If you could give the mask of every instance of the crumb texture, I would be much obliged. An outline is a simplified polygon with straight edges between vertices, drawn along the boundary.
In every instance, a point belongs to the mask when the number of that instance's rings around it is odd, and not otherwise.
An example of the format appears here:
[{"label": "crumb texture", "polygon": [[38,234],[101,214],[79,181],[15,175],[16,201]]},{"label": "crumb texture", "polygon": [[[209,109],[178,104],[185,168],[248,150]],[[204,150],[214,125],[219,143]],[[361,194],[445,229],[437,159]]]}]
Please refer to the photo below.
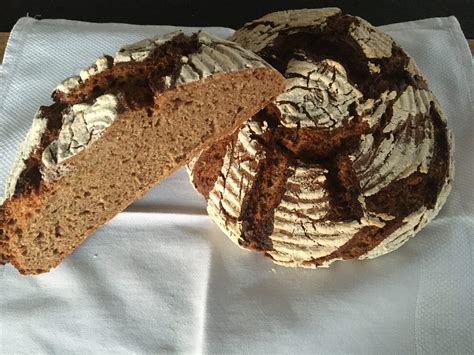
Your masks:
[{"label": "crumb texture", "polygon": [[[247,24],[233,35],[232,40],[259,54],[286,77],[286,89],[274,101],[242,126],[236,137],[203,151],[193,164],[192,179],[197,189],[207,197],[209,215],[232,240],[242,247],[263,252],[277,263],[289,266],[317,267],[326,266],[337,260],[373,258],[397,249],[435,216],[445,202],[451,186],[453,171],[451,137],[443,112],[412,59],[386,34],[376,29],[363,19],[343,14],[337,8],[313,10],[295,10],[273,13]],[[203,180],[201,172],[203,161],[211,167]],[[210,159],[210,152],[218,152]]]}]

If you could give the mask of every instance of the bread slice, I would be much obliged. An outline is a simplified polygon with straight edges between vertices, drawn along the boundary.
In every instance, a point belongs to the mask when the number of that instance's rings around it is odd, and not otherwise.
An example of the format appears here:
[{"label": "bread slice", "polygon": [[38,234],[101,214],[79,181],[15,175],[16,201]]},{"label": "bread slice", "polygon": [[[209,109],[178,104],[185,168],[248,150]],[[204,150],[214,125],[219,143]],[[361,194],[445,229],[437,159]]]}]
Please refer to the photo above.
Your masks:
[{"label": "bread slice", "polygon": [[6,188],[6,195],[0,210],[0,261],[12,263],[22,274],[38,274],[54,268],[91,233],[145,193],[148,189],[186,163],[197,153],[220,138],[235,131],[241,123],[260,110],[284,89],[284,78],[261,58],[233,43],[216,38],[202,32],[189,36],[178,32],[137,43],[121,49],[114,58],[107,56],[99,58],[95,64],[61,83],[53,93],[54,104],[40,108],[21,147]]}]

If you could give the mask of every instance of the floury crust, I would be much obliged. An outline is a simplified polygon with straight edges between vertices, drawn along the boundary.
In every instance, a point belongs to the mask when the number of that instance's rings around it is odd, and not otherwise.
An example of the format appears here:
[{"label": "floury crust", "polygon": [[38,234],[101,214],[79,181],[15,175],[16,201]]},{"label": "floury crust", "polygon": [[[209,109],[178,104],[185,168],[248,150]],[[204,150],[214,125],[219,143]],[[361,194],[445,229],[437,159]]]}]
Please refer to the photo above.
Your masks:
[{"label": "floury crust", "polygon": [[207,198],[209,215],[232,240],[242,247],[263,252],[277,263],[289,266],[316,267],[327,266],[336,260],[373,258],[397,249],[436,216],[449,194],[453,177],[452,138],[442,110],[414,62],[390,37],[359,18],[341,14],[338,8],[313,10],[296,10],[273,13],[247,24],[233,35],[233,40],[263,57],[286,77],[286,89],[263,111],[250,120],[230,139],[223,140],[202,153],[190,166],[194,186]]}]

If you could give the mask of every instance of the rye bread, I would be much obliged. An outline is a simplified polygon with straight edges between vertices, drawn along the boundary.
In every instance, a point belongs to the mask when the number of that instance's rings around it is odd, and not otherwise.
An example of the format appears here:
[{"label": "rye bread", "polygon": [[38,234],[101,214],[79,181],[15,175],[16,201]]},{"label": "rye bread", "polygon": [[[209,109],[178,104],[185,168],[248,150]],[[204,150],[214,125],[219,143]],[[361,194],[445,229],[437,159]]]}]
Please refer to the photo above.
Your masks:
[{"label": "rye bread", "polygon": [[76,76],[67,79],[57,87],[53,94],[54,104],[39,109],[33,121],[33,125],[21,147],[7,184],[5,199],[0,208],[0,262],[13,264],[22,274],[40,274],[56,266],[89,235],[142,195],[155,184],[188,162],[193,156],[210,144],[232,132],[281,92],[284,86],[284,78],[261,58],[233,43],[200,32],[190,36],[174,33],[149,39],[121,49],[115,57],[104,56]]},{"label": "rye bread", "polygon": [[233,35],[233,40],[261,56],[281,72],[287,79],[285,91],[272,103],[246,123],[230,138],[223,139],[202,152],[189,166],[194,187],[208,200],[208,213],[225,234],[241,247],[262,252],[278,264],[314,268],[328,265],[337,260],[373,258],[397,249],[435,217],[445,202],[451,188],[453,173],[452,136],[447,127],[444,113],[413,60],[387,35],[360,18],[343,14],[335,8],[282,11],[270,14],[247,24]]}]

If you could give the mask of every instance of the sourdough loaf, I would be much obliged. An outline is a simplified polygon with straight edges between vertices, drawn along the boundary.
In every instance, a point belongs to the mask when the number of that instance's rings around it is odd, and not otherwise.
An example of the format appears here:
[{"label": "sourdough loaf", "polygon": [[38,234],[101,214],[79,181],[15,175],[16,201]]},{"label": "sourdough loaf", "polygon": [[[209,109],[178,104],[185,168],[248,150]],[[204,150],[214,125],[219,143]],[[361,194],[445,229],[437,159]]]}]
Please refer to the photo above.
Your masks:
[{"label": "sourdough loaf", "polygon": [[286,89],[276,100],[246,123],[229,139],[223,139],[202,152],[189,166],[194,187],[207,198],[209,215],[230,238],[241,247],[263,252],[280,265],[311,267],[327,266],[336,260],[373,258],[397,249],[436,216],[448,196],[453,176],[452,139],[443,111],[413,60],[387,35],[360,18],[342,14],[338,8],[314,10],[297,10],[272,13],[245,25],[232,36],[233,40],[263,57],[286,77]]},{"label": "sourdough loaf", "polygon": [[53,94],[54,104],[40,108],[22,145],[8,181],[4,201],[0,209],[0,257],[2,262],[10,262],[23,274],[38,274],[49,270],[57,265],[92,232],[145,193],[149,188],[187,162],[197,153],[222,136],[233,132],[244,121],[260,110],[284,88],[284,78],[259,57],[235,44],[201,32],[188,36],[178,32],[146,40],[120,49],[115,57],[105,55],[78,75],[67,79],[58,86]]}]

